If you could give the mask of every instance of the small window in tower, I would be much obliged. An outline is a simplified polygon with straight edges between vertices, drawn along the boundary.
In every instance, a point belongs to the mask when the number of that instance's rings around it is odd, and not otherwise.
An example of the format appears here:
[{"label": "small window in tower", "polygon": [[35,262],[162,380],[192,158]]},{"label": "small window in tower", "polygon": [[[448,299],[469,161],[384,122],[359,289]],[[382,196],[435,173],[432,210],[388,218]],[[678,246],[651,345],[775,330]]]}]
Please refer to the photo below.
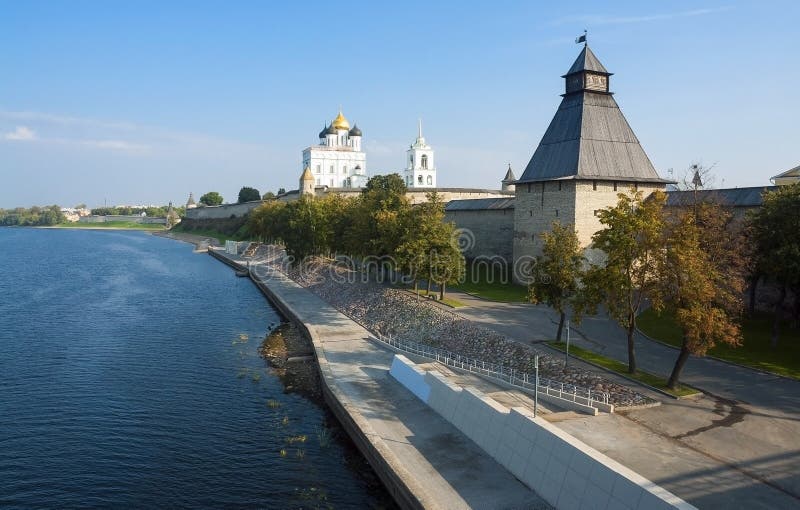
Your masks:
[{"label": "small window in tower", "polygon": [[418,177],[418,182],[419,184],[423,184],[423,177],[424,176],[420,175]]},{"label": "small window in tower", "polygon": [[428,159],[427,155],[422,155],[421,158],[421,168],[426,169],[428,168]]},{"label": "small window in tower", "polygon": [[616,191],[617,191],[618,184],[615,180],[613,183],[613,190]]},{"label": "small window in tower", "polygon": [[531,217],[533,216],[532,211],[533,210],[529,210],[529,216]]},{"label": "small window in tower", "polygon": [[531,183],[527,183],[527,192],[530,193],[531,191]]},{"label": "small window in tower", "polygon": [[562,189],[562,183],[560,180],[558,183],[558,190],[561,191]]},{"label": "small window in tower", "polygon": [[316,185],[319,186],[321,181],[320,180],[318,177],[316,180]]},{"label": "small window in tower", "polygon": [[330,167],[330,173],[335,173],[334,168],[334,167],[332,164]]},{"label": "small window in tower", "polygon": [[428,175],[430,176],[427,176],[427,183],[428,185],[432,185],[432,176]]},{"label": "small window in tower", "polygon": [[332,177],[329,182],[330,182],[330,187],[334,187],[334,180]]},{"label": "small window in tower", "polygon": [[316,173],[319,174],[321,173],[321,165],[316,165]]},{"label": "small window in tower", "polygon": [[559,215],[559,210],[557,209],[555,209],[555,216],[558,217]]},{"label": "small window in tower", "polygon": [[638,191],[638,182],[636,183],[634,183],[634,190],[637,191]]},{"label": "small window in tower", "polygon": [[343,174],[346,174],[347,172],[347,166],[343,166],[342,171]]},{"label": "small window in tower", "polygon": [[597,189],[597,182],[596,180],[592,182],[593,186],[593,190],[596,191]]}]

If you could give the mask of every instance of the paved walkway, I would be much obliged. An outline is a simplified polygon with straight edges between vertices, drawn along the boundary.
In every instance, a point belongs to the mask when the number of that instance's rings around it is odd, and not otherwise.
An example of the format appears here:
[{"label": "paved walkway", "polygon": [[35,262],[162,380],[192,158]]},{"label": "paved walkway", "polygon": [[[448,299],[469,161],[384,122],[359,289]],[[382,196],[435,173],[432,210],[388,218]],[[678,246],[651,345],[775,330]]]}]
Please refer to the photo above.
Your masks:
[{"label": "paved walkway", "polygon": [[[583,418],[559,422],[559,426],[700,508],[800,508],[800,383],[707,358],[692,357],[687,363],[682,380],[709,393],[698,399],[674,400],[662,397],[663,406],[589,420]],[[454,312],[519,341],[529,344],[554,338],[557,327],[555,312],[541,306],[490,302],[454,291],[452,296],[468,305]],[[615,323],[604,317],[589,317],[570,335],[574,344],[622,361],[627,359],[625,332]],[[664,375],[669,373],[677,355],[676,350],[637,335],[636,344],[639,365],[643,370]]]},{"label": "paved walkway", "polygon": [[393,466],[398,474],[420,498],[427,508],[459,509],[464,508],[498,509],[547,508],[546,503],[445,420],[389,376],[388,372],[394,353],[369,340],[370,334],[363,328],[281,273],[258,264],[258,274],[266,275],[262,280],[306,325],[318,339],[316,350],[322,368],[322,375],[357,424],[361,424],[370,440]]}]

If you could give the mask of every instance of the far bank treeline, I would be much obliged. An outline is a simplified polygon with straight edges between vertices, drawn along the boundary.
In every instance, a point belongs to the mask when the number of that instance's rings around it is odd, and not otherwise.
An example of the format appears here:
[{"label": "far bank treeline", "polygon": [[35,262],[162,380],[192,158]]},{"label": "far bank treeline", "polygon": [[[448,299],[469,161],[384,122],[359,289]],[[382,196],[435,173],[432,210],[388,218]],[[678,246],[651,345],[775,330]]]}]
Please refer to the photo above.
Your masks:
[{"label": "far bank treeline", "polygon": [[250,214],[247,227],[250,233],[265,242],[276,242],[284,245],[289,256],[298,262],[310,256],[348,255],[351,260],[369,264],[373,267],[398,271],[414,281],[415,289],[421,279],[439,286],[440,296],[444,297],[446,286],[458,282],[464,275],[465,261],[457,243],[454,224],[444,221],[444,203],[436,193],[429,194],[427,203],[412,206],[406,196],[406,185],[398,174],[372,177],[358,197],[348,199],[334,193],[322,198],[303,197],[293,202],[268,201]]},{"label": "far bank treeline", "polygon": [[52,205],[43,207],[35,206],[28,208],[0,209],[0,226],[50,226],[65,222],[65,217],[58,205]]}]

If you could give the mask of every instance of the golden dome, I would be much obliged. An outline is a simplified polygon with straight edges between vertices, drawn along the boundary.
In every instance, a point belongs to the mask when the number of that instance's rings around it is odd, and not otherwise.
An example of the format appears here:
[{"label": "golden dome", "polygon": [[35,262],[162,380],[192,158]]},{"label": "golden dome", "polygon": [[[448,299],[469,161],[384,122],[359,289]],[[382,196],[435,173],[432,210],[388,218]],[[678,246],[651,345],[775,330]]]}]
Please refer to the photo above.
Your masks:
[{"label": "golden dome", "polygon": [[342,115],[340,110],[337,116],[333,121],[332,125],[335,129],[340,130],[350,130],[350,125],[347,119]]},{"label": "golden dome", "polygon": [[315,180],[309,166],[306,166],[301,176],[301,181],[313,181]]}]

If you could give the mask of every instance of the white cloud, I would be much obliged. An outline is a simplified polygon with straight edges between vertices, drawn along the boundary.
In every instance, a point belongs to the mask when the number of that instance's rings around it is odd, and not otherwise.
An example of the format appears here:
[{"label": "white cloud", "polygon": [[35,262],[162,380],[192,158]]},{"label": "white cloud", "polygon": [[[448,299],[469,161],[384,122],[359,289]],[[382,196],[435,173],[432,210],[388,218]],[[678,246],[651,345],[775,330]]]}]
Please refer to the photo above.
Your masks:
[{"label": "white cloud", "polygon": [[148,149],[148,146],[140,144],[119,140],[80,140],[73,142],[92,147],[115,150],[128,151],[140,151]]},{"label": "white cloud", "polygon": [[23,126],[17,126],[15,130],[7,133],[4,135],[4,139],[8,140],[19,141],[26,141],[35,140],[37,137],[36,133],[31,129],[27,127]]},{"label": "white cloud", "polygon": [[590,26],[640,23],[647,22],[699,16],[723,12],[732,9],[731,6],[698,9],[668,13],[646,15],[630,16],[598,15],[586,15],[567,17],[556,20],[553,24],[558,25],[580,23]]}]

